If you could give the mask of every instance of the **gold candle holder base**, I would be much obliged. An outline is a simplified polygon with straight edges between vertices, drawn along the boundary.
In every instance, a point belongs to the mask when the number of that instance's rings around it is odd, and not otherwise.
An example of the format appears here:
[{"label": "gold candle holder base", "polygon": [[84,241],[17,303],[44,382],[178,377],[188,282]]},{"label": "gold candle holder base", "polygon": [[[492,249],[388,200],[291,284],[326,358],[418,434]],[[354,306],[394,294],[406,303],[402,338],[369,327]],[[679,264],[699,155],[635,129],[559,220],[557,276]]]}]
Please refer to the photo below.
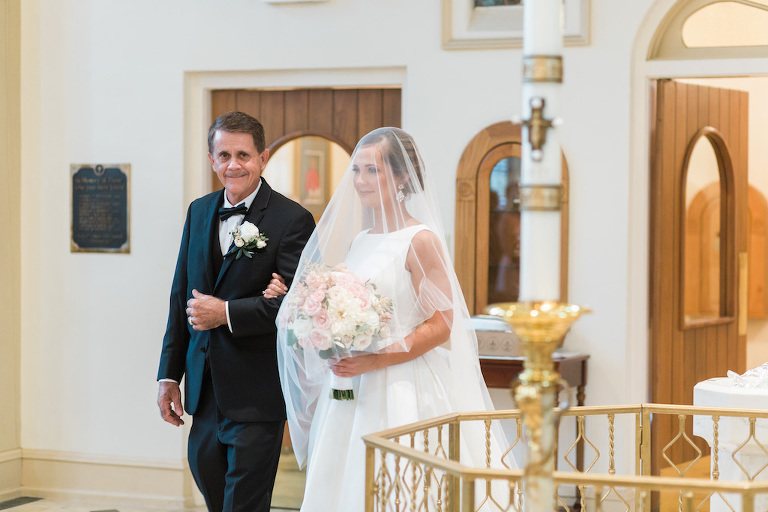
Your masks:
[{"label": "gold candle holder base", "polygon": [[565,335],[575,321],[589,310],[576,305],[551,301],[536,302],[515,302],[491,304],[485,308],[485,313],[501,318],[509,324],[521,340],[525,357],[524,370],[519,376],[514,387],[514,398],[517,406],[521,411],[528,438],[526,464],[524,470],[524,490],[525,510],[555,510],[555,493],[553,477],[556,441],[555,435],[558,416],[554,411],[561,380],[560,375],[554,370],[553,351],[561,346]]},{"label": "gold candle holder base", "polygon": [[545,385],[559,381],[559,375],[555,372],[552,357],[553,351],[561,346],[565,335],[572,325],[581,315],[591,311],[578,305],[549,301],[537,302],[513,302],[490,304],[485,309],[485,313],[502,319],[508,323],[521,340],[524,354],[526,358],[524,370],[519,377],[520,383],[538,383]]}]

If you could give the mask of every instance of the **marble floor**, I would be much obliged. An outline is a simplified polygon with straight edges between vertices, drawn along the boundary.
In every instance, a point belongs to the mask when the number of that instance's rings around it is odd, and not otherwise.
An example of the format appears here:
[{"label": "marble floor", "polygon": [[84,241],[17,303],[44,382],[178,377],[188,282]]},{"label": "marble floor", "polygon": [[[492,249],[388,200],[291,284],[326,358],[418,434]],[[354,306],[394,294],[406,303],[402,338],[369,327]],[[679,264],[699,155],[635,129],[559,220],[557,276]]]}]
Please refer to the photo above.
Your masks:
[{"label": "marble floor", "polygon": [[[53,500],[23,497],[8,501],[0,502],[0,511],[17,512],[159,512],[156,508],[151,509],[130,507],[110,508],[104,508],[104,503],[92,504],[82,501],[71,501]],[[296,509],[271,508],[272,512],[295,512]],[[205,507],[202,508],[189,510],[188,512],[205,512]]]},{"label": "marble floor", "polygon": [[[140,508],[115,504],[106,504],[102,501],[95,503],[80,500],[42,499],[28,496],[0,502],[0,511],[17,512],[158,512],[158,508]],[[304,471],[300,471],[291,450],[287,449],[281,456],[272,501],[272,512],[294,512],[299,509],[303,498],[304,480]],[[193,509],[189,509],[184,512],[206,512],[205,507]]]}]

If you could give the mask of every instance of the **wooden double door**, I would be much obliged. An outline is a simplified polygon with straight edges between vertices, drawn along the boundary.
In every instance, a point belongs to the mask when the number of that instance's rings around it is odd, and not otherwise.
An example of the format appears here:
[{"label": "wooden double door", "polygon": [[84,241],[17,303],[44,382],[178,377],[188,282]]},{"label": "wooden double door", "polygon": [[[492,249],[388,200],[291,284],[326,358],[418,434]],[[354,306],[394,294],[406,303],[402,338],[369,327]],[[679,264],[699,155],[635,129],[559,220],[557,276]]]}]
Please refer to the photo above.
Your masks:
[{"label": "wooden double door", "polygon": [[[659,80],[653,87],[655,117],[652,153],[650,212],[650,337],[649,378],[651,399],[655,403],[692,404],[694,384],[712,377],[725,376],[728,370],[744,372],[746,364],[746,316],[745,291],[747,252],[747,115],[748,95],[744,92],[677,82],[673,80]],[[710,218],[702,219],[690,192],[695,163],[694,150],[702,140],[709,145],[715,162],[716,178],[709,188],[709,202],[716,208]],[[661,451],[677,434],[678,424],[670,418],[655,418],[653,425],[654,472],[665,465],[658,458]],[[675,464],[694,458],[693,450],[679,443],[669,451]],[[698,314],[693,304],[699,293],[708,295],[699,302],[708,304],[706,314]],[[697,230],[710,239],[708,244],[692,245]],[[693,438],[689,424],[687,433]]]},{"label": "wooden double door", "polygon": [[401,127],[401,88],[364,88],[358,89],[306,88],[305,89],[267,90],[240,89],[214,90],[211,97],[212,113],[211,120],[228,111],[239,110],[258,118],[265,128],[268,149],[273,151],[286,142],[301,136],[312,135],[323,137],[335,142],[350,153],[362,136],[377,128],[385,126]]}]

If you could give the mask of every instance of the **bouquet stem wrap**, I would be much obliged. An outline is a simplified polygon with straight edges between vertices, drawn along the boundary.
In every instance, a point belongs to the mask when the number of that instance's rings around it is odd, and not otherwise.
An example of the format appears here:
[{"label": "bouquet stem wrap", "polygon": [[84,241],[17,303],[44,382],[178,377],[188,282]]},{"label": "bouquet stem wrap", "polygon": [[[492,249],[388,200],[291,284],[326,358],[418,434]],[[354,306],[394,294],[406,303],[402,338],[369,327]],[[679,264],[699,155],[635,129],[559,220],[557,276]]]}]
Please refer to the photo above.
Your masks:
[{"label": "bouquet stem wrap", "polygon": [[346,377],[341,377],[335,374],[331,373],[331,386],[332,398],[338,400],[354,400],[353,383],[352,378]]}]

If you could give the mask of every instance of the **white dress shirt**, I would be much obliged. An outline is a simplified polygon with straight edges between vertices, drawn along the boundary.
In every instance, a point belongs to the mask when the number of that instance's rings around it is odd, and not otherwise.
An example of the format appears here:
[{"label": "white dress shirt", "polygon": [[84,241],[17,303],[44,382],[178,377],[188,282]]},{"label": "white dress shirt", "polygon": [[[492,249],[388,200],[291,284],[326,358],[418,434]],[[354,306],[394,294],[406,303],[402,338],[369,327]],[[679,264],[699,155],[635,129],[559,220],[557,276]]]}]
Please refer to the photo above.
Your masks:
[{"label": "white dress shirt", "polygon": [[[222,255],[227,253],[234,239],[231,232],[244,221],[245,214],[235,214],[224,220],[220,220],[219,231],[219,238]],[[239,204],[244,204],[249,209],[261,186],[261,179],[256,189]],[[232,329],[228,304],[226,300],[225,306],[227,325],[231,333]],[[230,203],[225,192],[224,197],[224,202],[223,207],[230,208],[236,206]]]}]

